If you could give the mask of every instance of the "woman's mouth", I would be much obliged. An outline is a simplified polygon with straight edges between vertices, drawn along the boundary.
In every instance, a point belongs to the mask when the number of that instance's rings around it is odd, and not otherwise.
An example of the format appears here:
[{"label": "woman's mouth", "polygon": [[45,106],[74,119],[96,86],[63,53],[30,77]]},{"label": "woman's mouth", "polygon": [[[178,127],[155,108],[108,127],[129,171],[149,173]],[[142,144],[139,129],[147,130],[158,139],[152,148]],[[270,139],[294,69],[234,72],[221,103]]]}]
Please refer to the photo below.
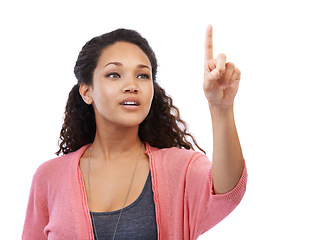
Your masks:
[{"label": "woman's mouth", "polygon": [[120,105],[125,109],[130,110],[134,110],[138,109],[140,105],[140,101],[136,98],[130,97],[128,98],[126,98],[121,101]]},{"label": "woman's mouth", "polygon": [[133,101],[128,101],[130,102],[125,102],[121,104],[123,105],[134,106],[138,106],[139,104],[138,103]]}]

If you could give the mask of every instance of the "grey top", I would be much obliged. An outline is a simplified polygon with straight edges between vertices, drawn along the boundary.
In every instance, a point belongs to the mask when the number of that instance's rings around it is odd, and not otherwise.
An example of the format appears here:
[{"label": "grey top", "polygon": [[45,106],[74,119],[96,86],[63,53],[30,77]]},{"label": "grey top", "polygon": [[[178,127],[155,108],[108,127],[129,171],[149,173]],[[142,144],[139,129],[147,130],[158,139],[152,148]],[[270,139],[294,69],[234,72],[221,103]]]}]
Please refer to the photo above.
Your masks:
[{"label": "grey top", "polygon": [[[135,240],[157,240],[157,230],[155,208],[153,197],[152,185],[151,178],[151,173],[149,173],[143,190],[138,198],[130,205],[124,208],[119,222],[118,227],[115,238],[115,240]],[[110,212],[93,212],[94,220],[95,225],[98,238],[95,240],[109,240],[113,239],[113,235],[119,216],[120,210]],[[94,232],[94,225],[93,230]]]}]

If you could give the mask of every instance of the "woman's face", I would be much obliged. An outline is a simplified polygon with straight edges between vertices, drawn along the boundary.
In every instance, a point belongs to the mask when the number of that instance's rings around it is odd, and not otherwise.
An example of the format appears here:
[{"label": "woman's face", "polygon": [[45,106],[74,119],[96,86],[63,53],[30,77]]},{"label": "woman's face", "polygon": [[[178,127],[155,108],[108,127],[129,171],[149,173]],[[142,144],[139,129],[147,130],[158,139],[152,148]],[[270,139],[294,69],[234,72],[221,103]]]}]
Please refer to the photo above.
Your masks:
[{"label": "woman's face", "polygon": [[120,127],[138,127],[141,122],[145,119],[149,112],[153,97],[153,91],[152,68],[149,59],[141,49],[137,45],[125,42],[117,42],[112,45],[104,49],[99,59],[93,75],[93,85],[90,89],[90,92],[95,113],[97,124],[103,124],[109,127],[113,125]]}]

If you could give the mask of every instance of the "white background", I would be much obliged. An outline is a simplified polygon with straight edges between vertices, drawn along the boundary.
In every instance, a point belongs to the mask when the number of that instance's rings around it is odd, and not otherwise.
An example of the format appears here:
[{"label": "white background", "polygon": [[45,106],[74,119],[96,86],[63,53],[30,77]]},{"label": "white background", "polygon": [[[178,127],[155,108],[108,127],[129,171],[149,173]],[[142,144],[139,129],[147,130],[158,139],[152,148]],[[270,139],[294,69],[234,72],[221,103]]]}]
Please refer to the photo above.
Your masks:
[{"label": "white background", "polygon": [[40,164],[49,159],[54,158],[68,92],[76,82],[72,71],[78,54],[85,42],[93,37],[120,27],[135,29],[148,39],[159,61],[158,81],[173,98],[189,128],[210,158],[212,153],[212,140],[209,110],[202,89],[204,32],[208,22],[214,25],[214,53],[225,53],[242,72],[242,78],[235,104],[235,115],[240,138],[247,164],[249,176],[247,192],[242,202],[225,220],[199,238],[202,239],[312,239],[311,148],[312,139],[311,89],[312,19],[310,1],[265,1],[147,1],[12,1],[2,1],[0,8],[1,40],[0,48],[1,88],[1,170],[0,239],[20,239],[22,231],[32,176]]}]

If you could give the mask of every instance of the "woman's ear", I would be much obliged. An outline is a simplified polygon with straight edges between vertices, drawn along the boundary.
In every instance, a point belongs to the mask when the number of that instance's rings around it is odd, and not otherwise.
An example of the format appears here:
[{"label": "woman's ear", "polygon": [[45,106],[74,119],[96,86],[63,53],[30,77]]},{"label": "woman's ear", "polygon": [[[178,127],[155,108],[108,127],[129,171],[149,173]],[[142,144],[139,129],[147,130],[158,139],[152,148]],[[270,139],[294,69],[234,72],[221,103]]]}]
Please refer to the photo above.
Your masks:
[{"label": "woman's ear", "polygon": [[81,83],[79,88],[79,92],[81,96],[85,103],[90,105],[91,103],[92,105],[93,99],[91,95],[91,86],[88,85],[84,83]]}]

